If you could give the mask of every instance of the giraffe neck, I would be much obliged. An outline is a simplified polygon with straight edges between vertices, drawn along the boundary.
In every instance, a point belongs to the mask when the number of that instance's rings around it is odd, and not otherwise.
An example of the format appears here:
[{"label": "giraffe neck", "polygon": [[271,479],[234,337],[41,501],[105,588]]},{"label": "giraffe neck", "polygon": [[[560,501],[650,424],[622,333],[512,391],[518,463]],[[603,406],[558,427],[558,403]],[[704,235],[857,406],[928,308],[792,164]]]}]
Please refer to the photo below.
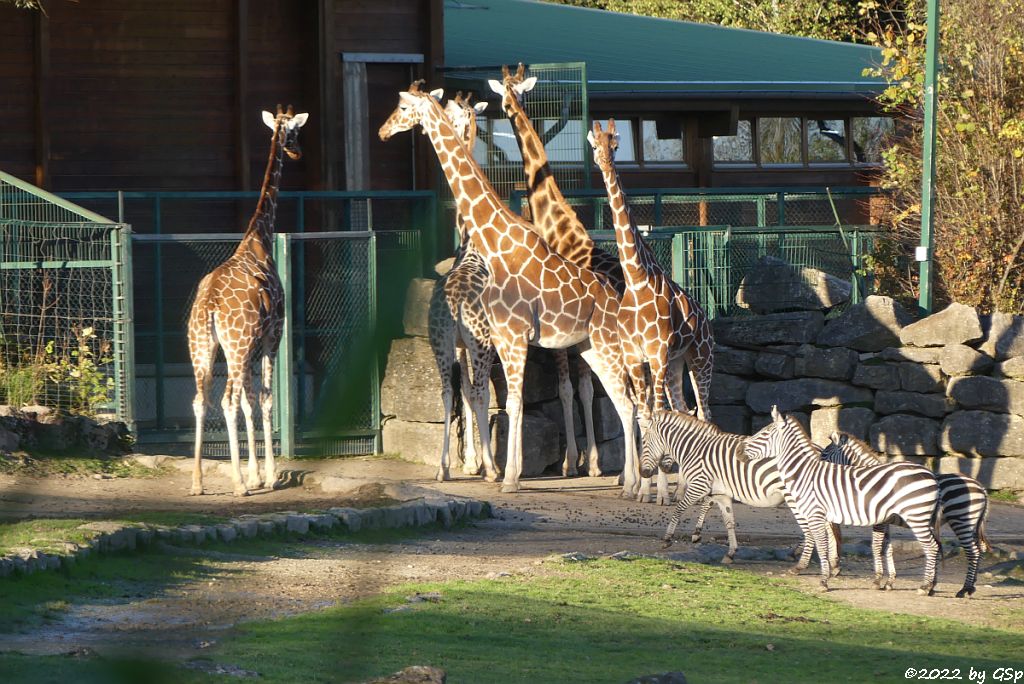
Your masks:
[{"label": "giraffe neck", "polygon": [[256,208],[236,253],[247,251],[252,253],[260,260],[268,263],[272,262],[274,231],[278,190],[282,171],[284,150],[283,139],[285,131],[279,122],[274,131],[266,170]]},{"label": "giraffe neck", "polygon": [[652,256],[643,241],[629,211],[625,195],[620,185],[616,169],[612,163],[606,167],[600,164],[609,199],[609,208],[612,214],[619,257],[627,286],[633,286],[646,281],[650,272],[649,266]]},{"label": "giraffe neck", "polygon": [[566,201],[558,186],[550,167],[544,144],[518,99],[512,97],[510,116],[524,163],[532,222],[536,230],[554,251],[583,267],[590,268],[593,241],[572,208]]},{"label": "giraffe neck", "polygon": [[420,122],[424,132],[432,143],[446,178],[452,190],[461,224],[476,248],[491,264],[502,263],[508,260],[514,250],[530,243],[530,236],[537,239],[515,216],[500,199],[483,172],[461,142],[454,128],[436,102],[431,102],[429,111]]}]

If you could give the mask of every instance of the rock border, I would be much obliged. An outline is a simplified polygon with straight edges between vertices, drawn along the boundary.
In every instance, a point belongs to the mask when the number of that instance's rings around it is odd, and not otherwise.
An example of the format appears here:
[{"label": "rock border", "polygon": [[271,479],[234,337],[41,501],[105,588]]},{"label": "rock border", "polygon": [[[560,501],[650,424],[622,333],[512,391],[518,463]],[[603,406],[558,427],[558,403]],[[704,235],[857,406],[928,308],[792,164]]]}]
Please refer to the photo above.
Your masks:
[{"label": "rock border", "polygon": [[230,543],[241,538],[272,537],[288,534],[304,537],[312,533],[328,532],[336,528],[350,532],[363,530],[420,527],[439,523],[448,529],[458,521],[493,517],[493,510],[488,502],[472,499],[425,499],[384,507],[360,509],[334,506],[323,513],[300,513],[293,511],[242,515],[225,522],[205,525],[185,524],[176,527],[145,524],[125,524],[103,521],[87,523],[82,528],[97,530],[98,535],[85,544],[65,542],[65,553],[53,553],[32,549],[27,549],[0,557],[0,577],[25,576],[44,571],[72,567],[94,554],[128,551],[160,544],[201,545],[208,542]]}]

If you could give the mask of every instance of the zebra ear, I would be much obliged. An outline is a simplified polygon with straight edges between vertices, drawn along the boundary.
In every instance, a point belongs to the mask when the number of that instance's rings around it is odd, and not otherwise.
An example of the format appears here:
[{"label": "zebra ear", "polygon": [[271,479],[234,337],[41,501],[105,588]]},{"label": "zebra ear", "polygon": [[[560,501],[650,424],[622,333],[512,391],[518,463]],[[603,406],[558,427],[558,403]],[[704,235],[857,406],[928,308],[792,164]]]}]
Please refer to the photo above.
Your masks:
[{"label": "zebra ear", "polygon": [[777,405],[773,405],[772,408],[771,415],[774,423],[779,424],[783,423],[784,419],[782,415],[778,410]]},{"label": "zebra ear", "polygon": [[837,445],[840,443],[841,435],[838,431],[833,431],[830,435],[830,441]]}]

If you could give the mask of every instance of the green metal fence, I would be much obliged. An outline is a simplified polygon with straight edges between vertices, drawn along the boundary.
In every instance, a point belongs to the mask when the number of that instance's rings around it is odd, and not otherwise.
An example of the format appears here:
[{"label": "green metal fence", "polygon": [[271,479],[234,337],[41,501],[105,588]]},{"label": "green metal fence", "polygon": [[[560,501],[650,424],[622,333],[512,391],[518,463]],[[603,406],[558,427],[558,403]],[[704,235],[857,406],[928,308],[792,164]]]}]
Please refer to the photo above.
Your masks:
[{"label": "green metal fence", "polygon": [[19,405],[36,404],[86,414],[107,414],[131,424],[133,420],[130,376],[134,363],[133,357],[130,229],[0,171],[0,403]]}]

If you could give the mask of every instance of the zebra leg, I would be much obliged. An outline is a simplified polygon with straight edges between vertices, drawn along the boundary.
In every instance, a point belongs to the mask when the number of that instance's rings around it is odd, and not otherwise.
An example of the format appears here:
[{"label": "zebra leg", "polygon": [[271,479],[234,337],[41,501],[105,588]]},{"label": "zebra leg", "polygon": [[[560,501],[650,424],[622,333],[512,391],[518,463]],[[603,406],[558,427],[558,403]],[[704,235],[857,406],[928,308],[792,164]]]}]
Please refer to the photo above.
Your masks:
[{"label": "zebra leg", "polygon": [[710,491],[710,487],[705,483],[700,483],[690,482],[686,487],[684,493],[680,497],[670,518],[668,527],[663,538],[663,548],[667,548],[672,545],[675,531],[680,521],[683,512],[688,508],[709,495]]},{"label": "zebra leg", "polygon": [[830,523],[828,530],[829,553],[830,563],[832,568],[831,575],[833,577],[839,576],[841,570],[839,564],[839,552],[842,538],[840,526],[835,523]]},{"label": "zebra leg", "polygon": [[892,546],[890,542],[888,525],[873,525],[872,532],[872,555],[874,566],[874,585],[876,589],[881,590],[892,589],[892,575],[887,581],[886,576],[885,568],[883,564],[883,556],[891,553]]},{"label": "zebra leg", "polygon": [[828,592],[828,581],[831,575],[831,570],[828,549],[828,543],[827,534],[828,523],[823,515],[820,515],[808,518],[807,523],[817,551],[821,568],[820,581],[820,590],[824,592]]},{"label": "zebra leg", "polygon": [[937,579],[937,561],[939,553],[939,545],[935,538],[931,525],[927,523],[910,525],[908,521],[908,526],[922,546],[926,560],[923,584],[917,590],[919,595],[933,595]]},{"label": "zebra leg", "polygon": [[[695,530],[691,537],[691,543],[697,543],[701,542],[703,525],[707,514],[714,504],[714,502],[711,496],[706,496],[700,501],[701,507],[695,525]],[[681,490],[677,490],[677,501],[681,500],[679,494]]]},{"label": "zebra leg", "polygon": [[980,558],[980,549],[975,529],[962,520],[954,520],[949,522],[966,554],[968,567],[963,587],[956,594],[956,598],[970,598],[975,591],[975,585]]},{"label": "zebra leg", "polygon": [[724,495],[715,495],[711,497],[718,506],[722,514],[727,533],[729,544],[728,550],[721,560],[722,564],[732,564],[738,547],[735,531],[735,521],[732,510],[732,498]]}]

